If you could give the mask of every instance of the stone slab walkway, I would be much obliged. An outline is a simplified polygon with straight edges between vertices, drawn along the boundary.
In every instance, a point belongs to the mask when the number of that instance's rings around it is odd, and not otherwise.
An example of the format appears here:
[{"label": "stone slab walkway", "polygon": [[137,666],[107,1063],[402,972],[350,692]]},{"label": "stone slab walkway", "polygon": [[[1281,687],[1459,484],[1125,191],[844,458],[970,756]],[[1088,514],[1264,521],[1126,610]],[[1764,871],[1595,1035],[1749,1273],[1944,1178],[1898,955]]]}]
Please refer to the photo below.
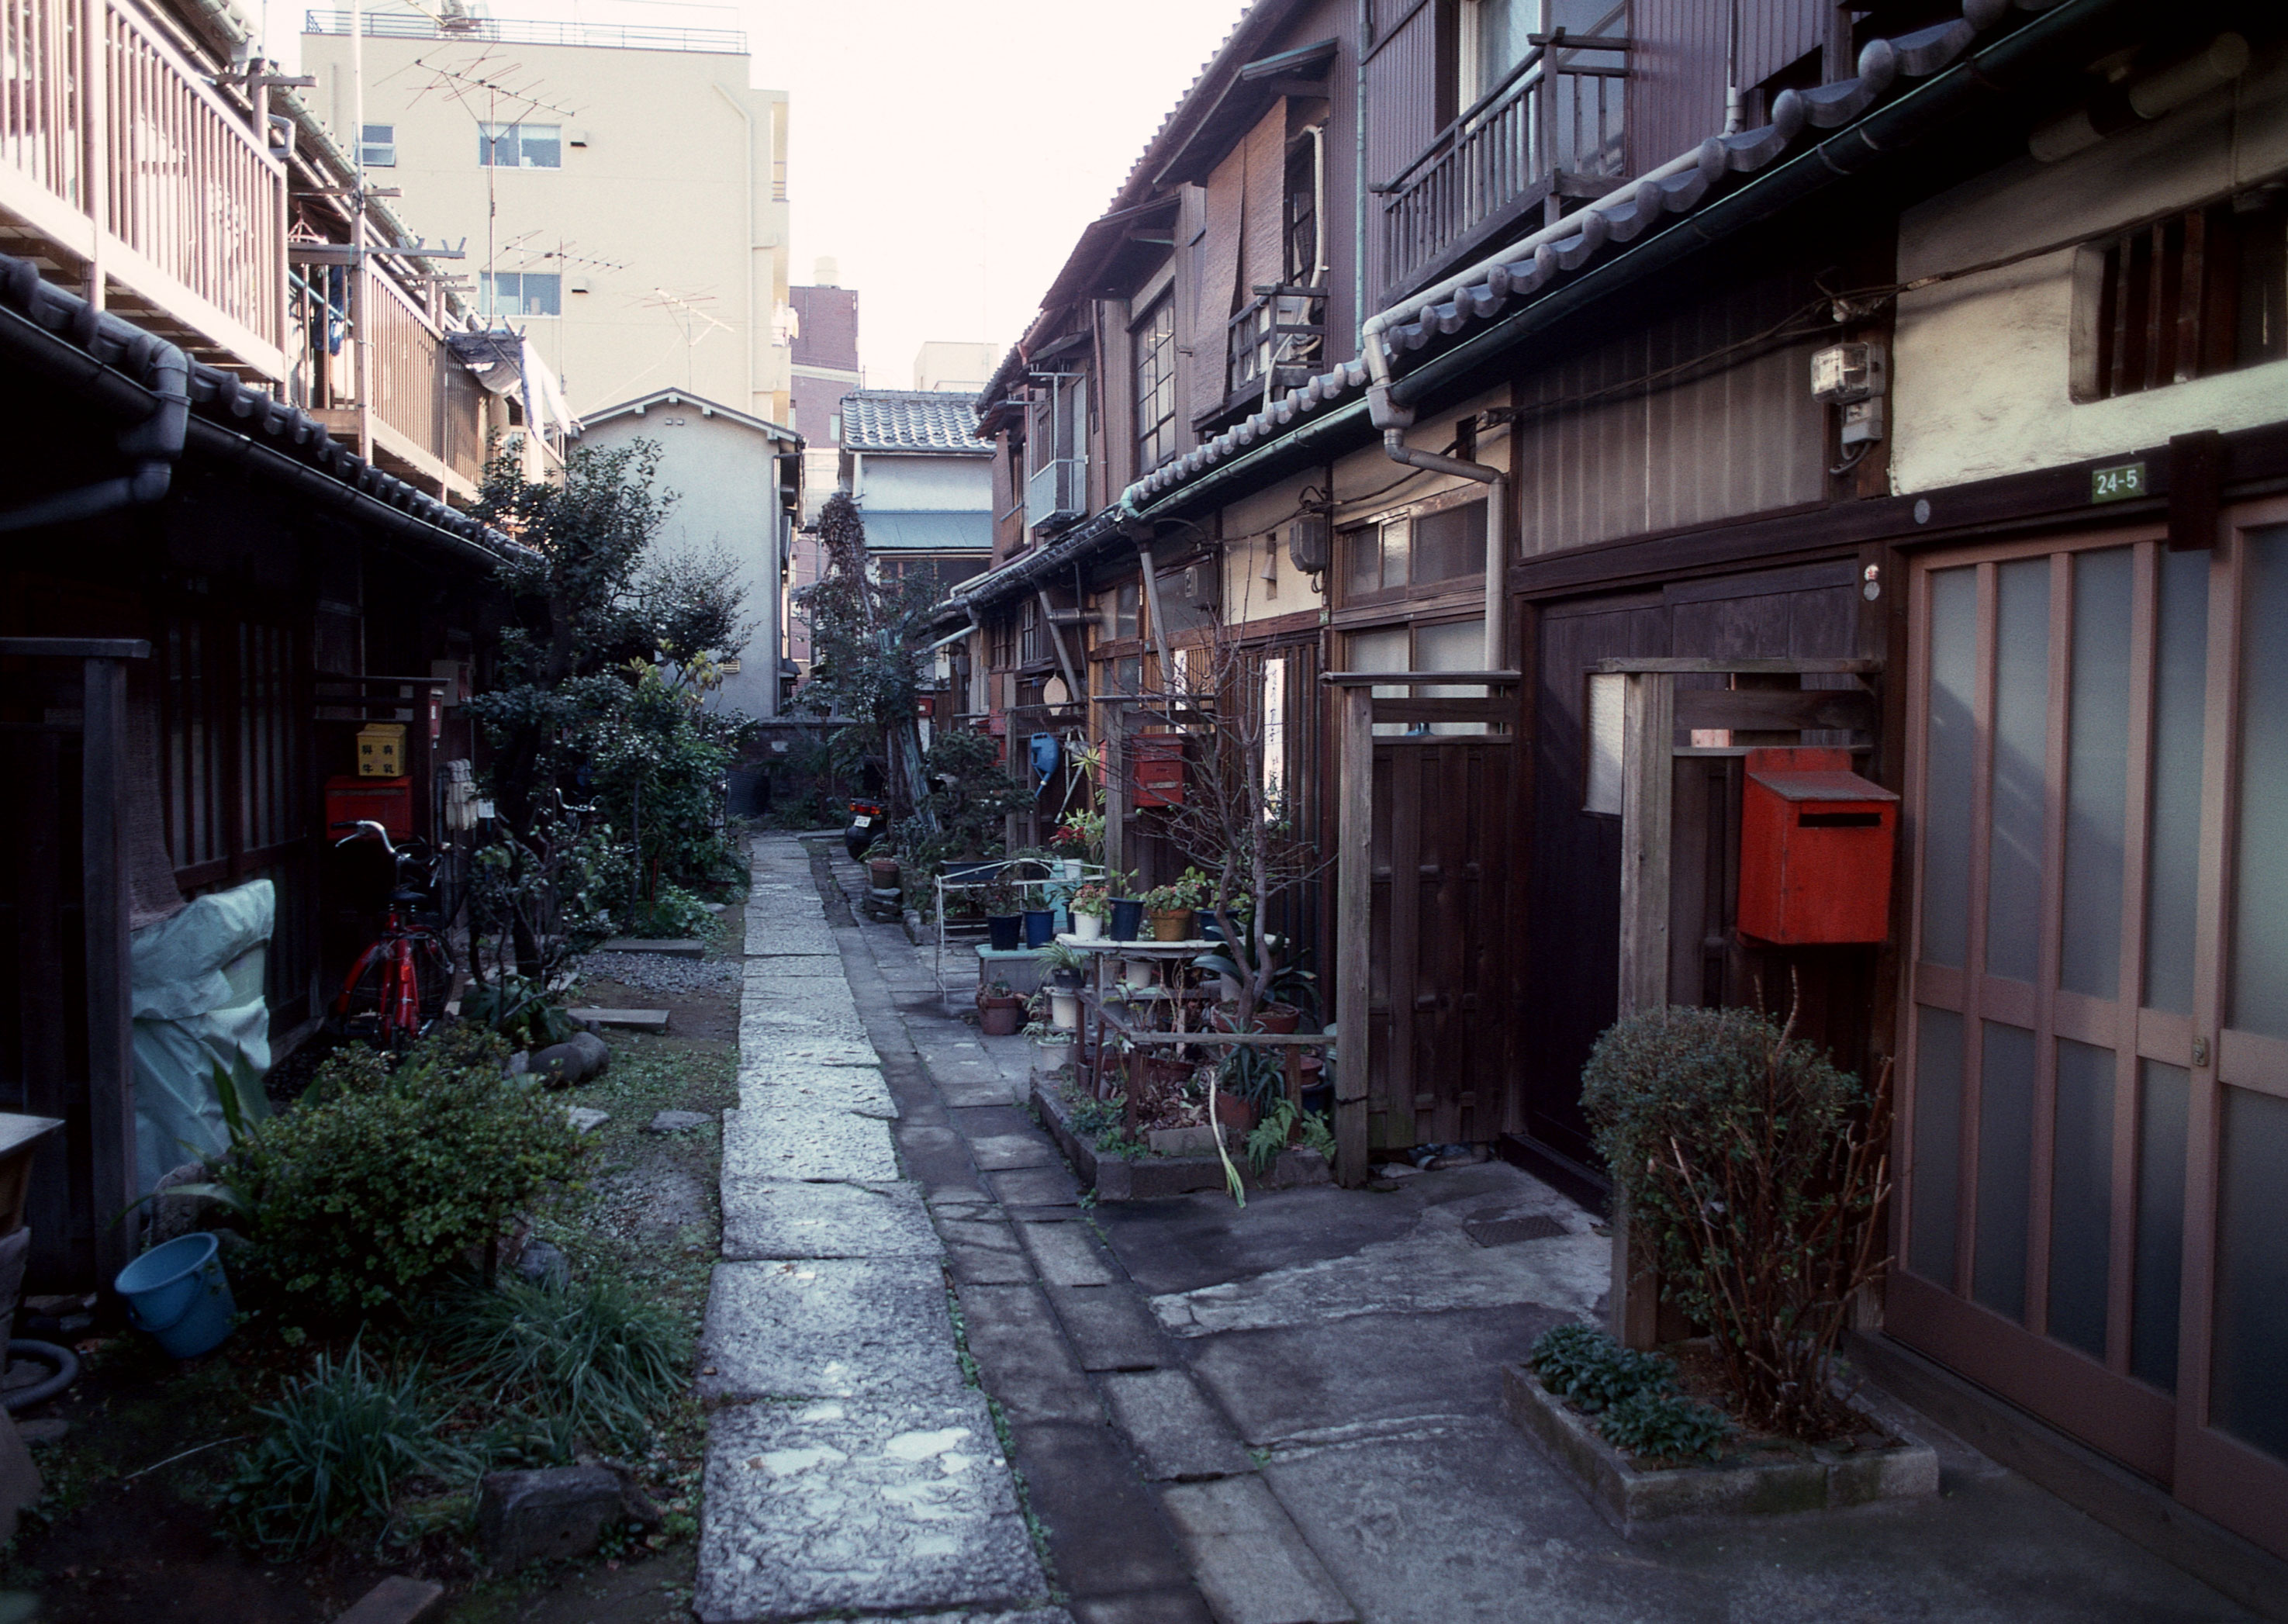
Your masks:
[{"label": "stone slab walkway", "polygon": [[[1090,1209],[1024,1102],[1030,1084],[1030,1042],[981,1038],[947,1005],[929,962],[894,925],[836,930],[854,1003],[900,1114],[887,1129],[942,1246],[970,1354],[1002,1412],[1029,1508],[1045,1531],[1056,1584],[1076,1624],[1427,1624],[1531,1619],[1538,1624],[1782,1624],[1843,1619],[1855,1624],[2055,1624],[2101,1617],[2190,1624],[2251,1616],[2216,1593],[1924,1422],[1915,1427],[1942,1450],[1939,1499],[1621,1539],[1500,1409],[1499,1370],[1554,1322],[1598,1316],[1609,1249],[1590,1215],[1519,1170],[1497,1162],[1424,1175],[1385,1193],[1324,1187],[1257,1194],[1243,1212],[1219,1192]],[[830,842],[819,844],[813,864],[831,918],[846,918],[865,880]]]},{"label": "stone slab walkway", "polygon": [[892,1126],[901,1114],[857,1010],[806,853],[790,836],[755,840],[742,1012],[739,1108],[726,1113],[722,1182],[724,1255],[714,1273],[703,1343],[701,1388],[711,1408],[695,1612],[705,1624],[762,1624],[816,1619],[926,1618],[963,1624],[1066,1624],[1029,1534],[987,1399],[959,1359],[947,1283],[948,1254],[926,1216],[918,1185],[901,1170]]}]

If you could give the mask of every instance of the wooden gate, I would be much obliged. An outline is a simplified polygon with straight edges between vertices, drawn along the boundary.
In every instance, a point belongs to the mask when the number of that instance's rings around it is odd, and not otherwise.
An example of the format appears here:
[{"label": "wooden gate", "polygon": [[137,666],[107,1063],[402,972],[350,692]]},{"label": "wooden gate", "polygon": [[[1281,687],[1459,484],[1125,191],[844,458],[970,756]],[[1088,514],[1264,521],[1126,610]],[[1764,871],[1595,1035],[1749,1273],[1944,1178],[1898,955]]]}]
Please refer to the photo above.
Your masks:
[{"label": "wooden gate", "polygon": [[1421,1144],[1491,1140],[1509,1125],[1515,997],[1510,972],[1507,849],[1513,835],[1518,673],[1331,673],[1322,679],[1340,692],[1338,848],[1337,1112],[1339,1173],[1347,1184],[1362,1180],[1370,1153]]}]

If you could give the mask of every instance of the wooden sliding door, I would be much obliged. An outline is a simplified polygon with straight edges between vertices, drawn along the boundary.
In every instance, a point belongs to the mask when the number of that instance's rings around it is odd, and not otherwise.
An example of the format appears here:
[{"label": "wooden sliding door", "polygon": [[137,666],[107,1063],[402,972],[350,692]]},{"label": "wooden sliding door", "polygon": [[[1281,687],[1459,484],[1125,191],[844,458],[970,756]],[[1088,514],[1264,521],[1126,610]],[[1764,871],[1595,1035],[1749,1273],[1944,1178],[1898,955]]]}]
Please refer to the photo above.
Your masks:
[{"label": "wooden sliding door", "polygon": [[2276,1550],[2288,1550],[2288,505],[2236,515],[2214,551],[2170,552],[2156,533],[1949,553],[1917,565],[1910,794],[1915,878],[1901,1100],[1901,1248],[1887,1300],[1891,1332],[2176,1492],[2189,1504]]}]

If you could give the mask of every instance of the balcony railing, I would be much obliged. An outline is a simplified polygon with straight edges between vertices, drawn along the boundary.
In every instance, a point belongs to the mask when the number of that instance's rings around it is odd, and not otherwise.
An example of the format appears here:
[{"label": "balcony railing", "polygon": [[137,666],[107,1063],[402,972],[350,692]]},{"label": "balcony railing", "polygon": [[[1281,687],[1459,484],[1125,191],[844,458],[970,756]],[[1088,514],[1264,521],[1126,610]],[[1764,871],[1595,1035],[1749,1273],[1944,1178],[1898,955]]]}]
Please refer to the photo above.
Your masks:
[{"label": "balcony railing", "polygon": [[1621,63],[1625,6],[1617,6],[1568,45],[1561,35],[1532,48],[1504,81],[1450,123],[1407,169],[1373,189],[1384,194],[1383,286],[1386,295],[1413,285],[1458,248],[1537,202],[1573,192],[1601,193],[1625,174],[1624,111],[1626,69]]},{"label": "balcony railing", "polygon": [[1227,324],[1227,408],[1242,395],[1269,397],[1283,389],[1299,385],[1324,367],[1326,294],[1323,289],[1277,283],[1255,289],[1255,296]]},{"label": "balcony railing", "polygon": [[[436,18],[409,12],[365,11],[362,14],[362,34],[368,37],[461,39],[513,44],[747,54],[747,36],[742,31],[640,26],[630,26],[446,15]],[[346,10],[313,10],[306,12],[306,33],[346,36],[351,32],[351,12]]]},{"label": "balcony railing", "polygon": [[357,443],[361,454],[445,496],[468,496],[481,476],[483,454],[481,388],[449,351],[440,329],[397,282],[379,270],[372,257],[353,265],[345,248],[298,250],[346,262],[298,265],[293,278],[293,326],[298,338],[290,389],[293,401],[317,415],[338,438]]},{"label": "balcony railing", "polygon": [[0,0],[0,231],[44,240],[46,257],[87,276],[113,302],[141,315],[203,357],[273,381],[285,377],[285,172],[246,115],[217,93],[196,67],[138,14],[114,0]]}]

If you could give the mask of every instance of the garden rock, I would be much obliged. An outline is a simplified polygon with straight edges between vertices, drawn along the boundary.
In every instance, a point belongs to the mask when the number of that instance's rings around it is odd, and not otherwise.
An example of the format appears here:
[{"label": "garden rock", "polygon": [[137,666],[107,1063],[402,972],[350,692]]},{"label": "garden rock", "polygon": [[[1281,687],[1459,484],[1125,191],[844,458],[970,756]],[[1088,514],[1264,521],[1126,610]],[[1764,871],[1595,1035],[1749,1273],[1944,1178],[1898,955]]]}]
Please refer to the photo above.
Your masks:
[{"label": "garden rock", "polygon": [[572,1106],[567,1108],[567,1116],[576,1131],[584,1133],[593,1131],[610,1120],[610,1113],[588,1107]]},{"label": "garden rock", "polygon": [[584,1056],[571,1042],[546,1047],[532,1053],[529,1064],[530,1073],[552,1087],[570,1087],[584,1078]]},{"label": "garden rock", "polygon": [[526,1075],[530,1071],[531,1057],[528,1051],[520,1051],[512,1056],[504,1065],[504,1074],[512,1077]]},{"label": "garden rock", "polygon": [[713,1117],[706,1113],[683,1110],[669,1110],[658,1111],[647,1124],[647,1130],[655,1134],[667,1134],[686,1131],[707,1126],[714,1121]]},{"label": "garden rock", "polygon": [[586,1081],[602,1073],[610,1065],[611,1054],[608,1046],[601,1038],[592,1032],[583,1031],[575,1034],[566,1045],[579,1056],[584,1067],[580,1081]]},{"label": "garden rock", "polygon": [[536,1240],[528,1244],[518,1262],[518,1272],[527,1280],[536,1284],[544,1283],[560,1285],[568,1279],[569,1268],[568,1260],[561,1250],[549,1242]]},{"label": "garden rock", "polygon": [[479,1545],[493,1572],[507,1573],[535,1561],[577,1557],[593,1549],[608,1527],[630,1514],[622,1477],[602,1465],[582,1465],[488,1474],[481,1482],[477,1515]]}]

